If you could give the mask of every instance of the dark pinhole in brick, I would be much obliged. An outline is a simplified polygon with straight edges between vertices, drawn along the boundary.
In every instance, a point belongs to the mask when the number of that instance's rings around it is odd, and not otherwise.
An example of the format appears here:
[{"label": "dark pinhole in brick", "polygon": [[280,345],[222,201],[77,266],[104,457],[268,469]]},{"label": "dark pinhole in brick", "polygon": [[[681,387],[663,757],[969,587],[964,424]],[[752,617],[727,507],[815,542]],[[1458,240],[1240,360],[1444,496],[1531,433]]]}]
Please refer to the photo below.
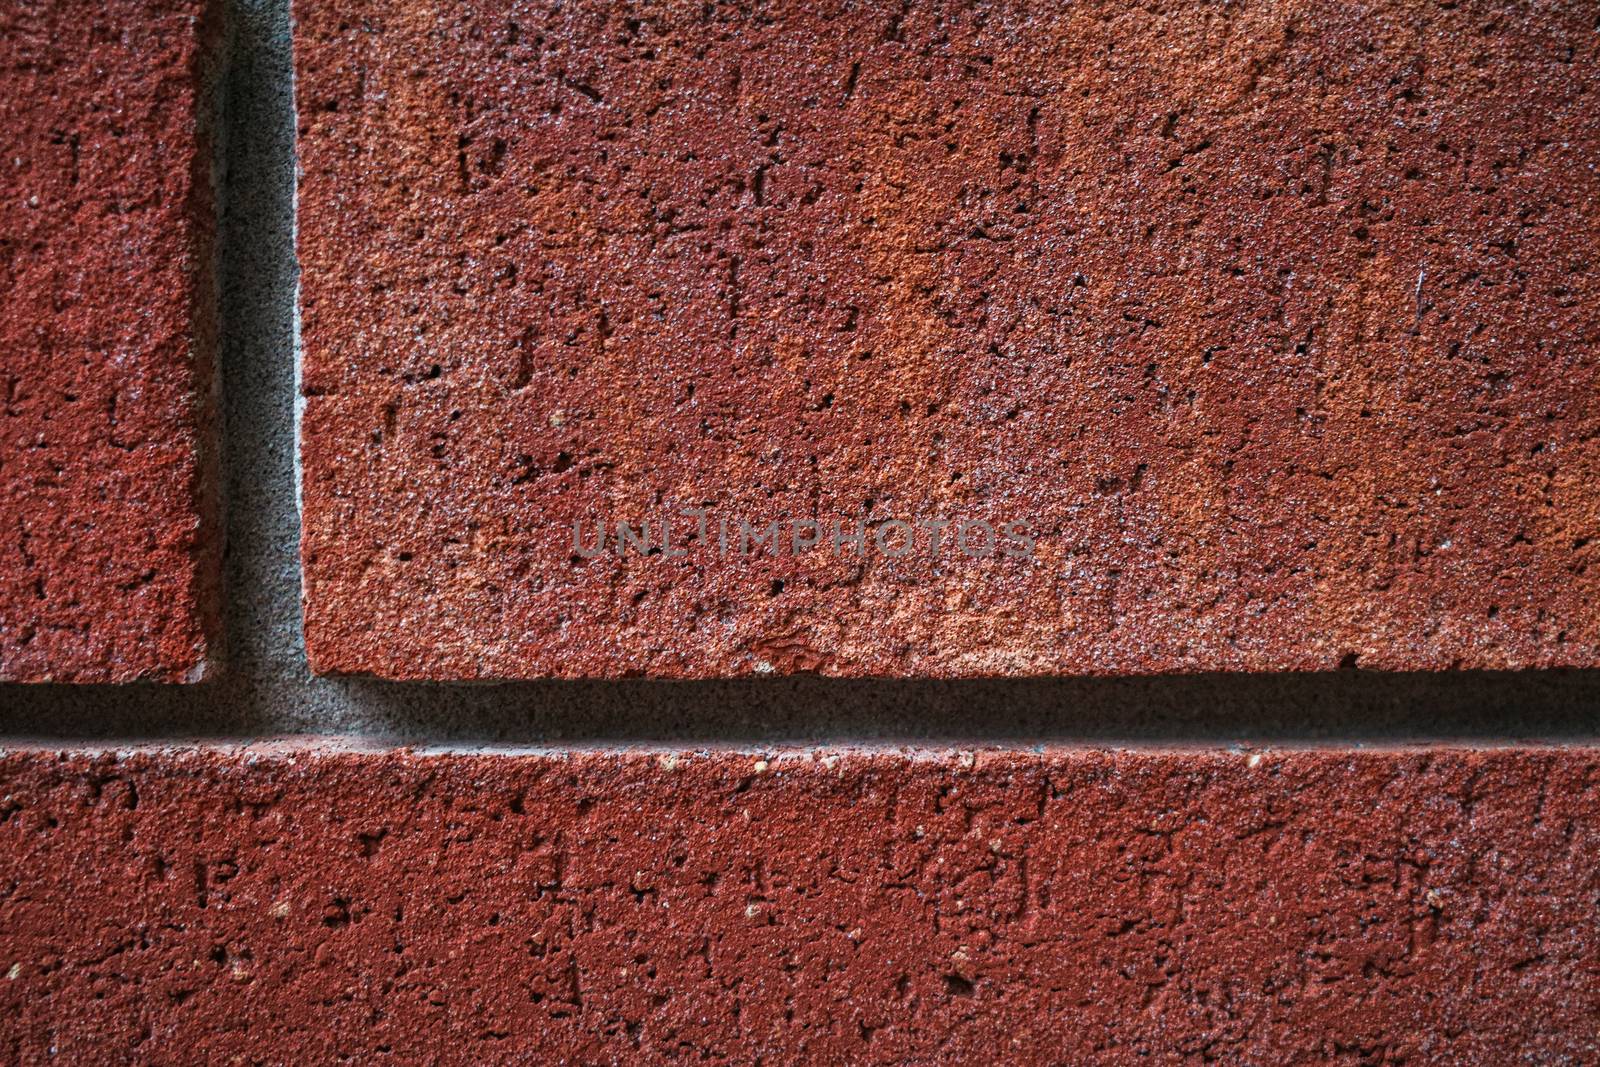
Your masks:
[{"label": "dark pinhole in brick", "polygon": [[947,995],[954,996],[972,996],[975,992],[975,984],[971,981],[956,974],[948,974],[943,977]]}]

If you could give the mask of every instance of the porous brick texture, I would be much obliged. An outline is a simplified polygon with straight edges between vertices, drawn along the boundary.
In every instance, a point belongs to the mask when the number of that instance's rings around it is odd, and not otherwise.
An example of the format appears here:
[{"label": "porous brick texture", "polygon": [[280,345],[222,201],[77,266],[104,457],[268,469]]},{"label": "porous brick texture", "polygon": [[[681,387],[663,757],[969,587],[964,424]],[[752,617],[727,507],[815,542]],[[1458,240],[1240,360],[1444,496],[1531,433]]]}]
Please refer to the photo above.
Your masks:
[{"label": "porous brick texture", "polygon": [[0,1051],[9,1064],[611,1063],[1426,1064],[1594,1064],[1600,1049],[1600,751],[1164,752],[445,755],[257,751],[87,755],[14,752],[0,760]]},{"label": "porous brick texture", "polygon": [[1421,2],[1194,4],[785,0],[755,5],[307,0],[296,4],[305,407],[302,439],[307,638],[314,669],[409,678],[735,674],[797,670],[893,676],[1590,665],[1600,661],[1600,289],[1600,42],[1590,5]]},{"label": "porous brick texture", "polygon": [[212,486],[213,350],[216,334],[211,252],[214,229],[211,165],[212,64],[221,29],[220,5],[203,0],[32,0],[0,4],[0,372],[0,681],[195,681],[205,674],[215,653],[219,541]]}]

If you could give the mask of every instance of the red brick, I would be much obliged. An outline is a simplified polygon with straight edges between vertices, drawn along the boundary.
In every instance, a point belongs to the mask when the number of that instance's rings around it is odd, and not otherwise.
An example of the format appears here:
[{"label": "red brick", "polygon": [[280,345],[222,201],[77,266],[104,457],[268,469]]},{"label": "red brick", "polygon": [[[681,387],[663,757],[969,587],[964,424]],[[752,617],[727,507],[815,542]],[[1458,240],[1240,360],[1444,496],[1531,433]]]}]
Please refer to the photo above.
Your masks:
[{"label": "red brick", "polygon": [[[1315,7],[1278,0],[1247,8],[1121,3],[773,3],[750,8],[598,2],[528,8],[496,0],[438,4],[297,3],[304,337],[304,558],[308,647],[316,670],[411,678],[742,674],[772,670],[894,676],[1591,665],[1600,662],[1600,357],[1594,263],[1600,251],[1600,64],[1592,15],[1580,5],[1442,5],[1404,0]],[[908,557],[823,550],[739,560],[701,540],[683,558],[575,554],[573,523],[655,519],[698,504],[730,522],[1021,521],[1036,539],[1035,558],[970,558],[922,533]]]},{"label": "red brick", "polygon": [[631,1063],[686,1059],[722,1063],[1337,1063],[1476,1064],[1596,1062],[1600,989],[1600,754],[1593,750],[1428,751],[928,753],[453,755],[186,752],[96,756],[11,753],[0,767],[0,1045],[8,1063]]},{"label": "red brick", "polygon": [[0,161],[5,176],[0,207],[0,493],[0,679],[19,681],[197,681],[210,667],[217,630],[218,529],[211,489],[215,327],[209,83],[221,8],[204,0],[49,0],[6,4],[0,12]]}]

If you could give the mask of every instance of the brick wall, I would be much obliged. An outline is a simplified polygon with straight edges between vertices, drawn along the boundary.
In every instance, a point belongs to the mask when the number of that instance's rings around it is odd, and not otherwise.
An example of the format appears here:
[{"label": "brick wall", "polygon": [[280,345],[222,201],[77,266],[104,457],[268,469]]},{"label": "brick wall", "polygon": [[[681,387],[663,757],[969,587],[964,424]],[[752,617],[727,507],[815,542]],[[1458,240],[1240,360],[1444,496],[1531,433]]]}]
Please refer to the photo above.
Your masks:
[{"label": "brick wall", "polygon": [[[320,3],[48,2],[2,13],[6,192],[0,495],[0,1061],[11,1063],[637,1062],[1598,1063],[1594,575],[1596,397],[1596,40],[1584,5],[1145,10],[1108,4],[676,6]],[[740,522],[783,541],[742,552]]]}]

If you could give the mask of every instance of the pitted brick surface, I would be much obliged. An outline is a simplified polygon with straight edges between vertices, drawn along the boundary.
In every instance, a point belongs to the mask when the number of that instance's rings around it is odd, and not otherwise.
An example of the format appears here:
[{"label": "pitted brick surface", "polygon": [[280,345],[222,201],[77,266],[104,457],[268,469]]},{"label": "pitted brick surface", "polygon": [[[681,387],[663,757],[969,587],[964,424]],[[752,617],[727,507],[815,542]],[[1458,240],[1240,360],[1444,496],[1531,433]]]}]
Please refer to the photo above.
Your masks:
[{"label": "pitted brick surface", "polygon": [[447,756],[192,753],[93,757],[14,753],[0,760],[0,1054],[8,1064],[219,1063],[887,1063],[1580,1064],[1600,1059],[1600,756],[1592,750],[1434,751],[1399,752],[926,754]]},{"label": "pitted brick surface", "polygon": [[[307,637],[314,668],[408,678],[733,674],[810,669],[832,674],[943,675],[1592,665],[1600,660],[1600,349],[1600,99],[1594,12],[1580,4],[1183,5],[1018,3],[523,4],[298,3]],[[902,539],[901,521],[1025,523],[1035,554],[973,558],[920,532],[909,555],[824,549],[744,558],[717,545],[716,524],[814,519]],[[585,558],[597,521],[661,524],[687,505],[711,512],[705,538],[678,517],[670,551]]]},{"label": "pitted brick surface", "polygon": [[194,681],[206,672],[216,633],[218,544],[211,457],[214,321],[210,115],[211,56],[220,32],[220,5],[203,0],[52,0],[5,4],[0,11],[0,364],[0,679],[16,681]]}]

